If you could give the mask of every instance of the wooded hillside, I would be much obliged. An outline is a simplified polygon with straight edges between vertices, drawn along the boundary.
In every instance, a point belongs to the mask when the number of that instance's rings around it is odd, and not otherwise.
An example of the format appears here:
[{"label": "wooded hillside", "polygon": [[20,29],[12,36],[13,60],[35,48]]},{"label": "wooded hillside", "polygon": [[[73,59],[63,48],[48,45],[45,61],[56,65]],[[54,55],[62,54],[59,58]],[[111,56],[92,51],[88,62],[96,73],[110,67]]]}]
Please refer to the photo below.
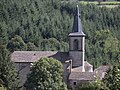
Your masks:
[{"label": "wooded hillside", "polygon": [[[3,37],[4,39],[1,43],[6,43],[6,45],[9,51],[13,52],[15,50],[51,50],[64,51],[68,51],[68,40],[69,42],[68,35],[72,29],[73,18],[74,10],[76,6],[76,3],[61,3],[60,0],[8,0],[1,0],[0,3],[0,33],[1,33],[0,37]],[[120,7],[111,8],[111,9],[104,7],[98,7],[97,5],[91,4],[79,4],[80,11],[81,15],[81,19],[84,31],[86,35],[86,59],[90,62],[95,65],[95,67],[101,64],[113,63],[117,63],[119,59],[120,55],[120,15]]]}]

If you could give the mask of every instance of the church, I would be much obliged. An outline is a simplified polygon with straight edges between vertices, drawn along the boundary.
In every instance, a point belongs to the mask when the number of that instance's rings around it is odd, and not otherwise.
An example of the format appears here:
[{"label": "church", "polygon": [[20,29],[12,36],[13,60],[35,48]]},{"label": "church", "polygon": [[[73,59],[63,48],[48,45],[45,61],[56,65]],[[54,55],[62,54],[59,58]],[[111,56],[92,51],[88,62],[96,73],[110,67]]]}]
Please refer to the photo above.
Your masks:
[{"label": "church", "polygon": [[82,28],[82,25],[80,17],[79,9],[78,5],[77,5],[74,16],[74,20],[73,25],[72,32],[68,35],[69,39],[69,50],[68,52],[50,51],[14,51],[11,56],[11,60],[15,63],[15,65],[20,77],[20,86],[23,87],[21,90],[24,90],[24,88],[23,86],[27,78],[27,74],[30,73],[30,68],[33,62],[37,61],[38,60],[43,57],[47,57],[50,58],[50,57],[54,58],[62,63],[63,67],[63,81],[67,84],[68,88],[73,88],[80,83],[86,83],[95,79],[96,77],[102,80],[102,77],[103,79],[106,72],[109,68],[109,66],[101,66],[94,70],[92,65],[86,61],[85,60],[85,35]]}]

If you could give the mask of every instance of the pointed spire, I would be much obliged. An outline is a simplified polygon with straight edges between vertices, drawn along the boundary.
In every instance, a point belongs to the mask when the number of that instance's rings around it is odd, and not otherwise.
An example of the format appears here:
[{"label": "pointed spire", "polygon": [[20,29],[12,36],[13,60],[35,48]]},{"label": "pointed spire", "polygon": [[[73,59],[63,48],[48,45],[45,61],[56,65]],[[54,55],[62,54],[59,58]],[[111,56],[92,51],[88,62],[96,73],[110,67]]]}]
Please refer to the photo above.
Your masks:
[{"label": "pointed spire", "polygon": [[79,33],[81,35],[86,35],[83,33],[82,26],[80,16],[78,4],[75,11],[75,12],[73,25],[72,32],[73,33]]},{"label": "pointed spire", "polygon": [[79,6],[77,4],[76,11],[76,15],[79,16],[80,16],[79,10]]}]

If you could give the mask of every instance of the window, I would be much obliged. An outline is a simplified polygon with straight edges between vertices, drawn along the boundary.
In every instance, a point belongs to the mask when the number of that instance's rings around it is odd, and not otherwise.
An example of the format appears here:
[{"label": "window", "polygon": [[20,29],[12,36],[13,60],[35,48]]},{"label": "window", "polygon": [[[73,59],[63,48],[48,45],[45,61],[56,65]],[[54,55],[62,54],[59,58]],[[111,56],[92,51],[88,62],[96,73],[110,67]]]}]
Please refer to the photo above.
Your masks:
[{"label": "window", "polygon": [[74,41],[74,47],[73,45],[74,49],[74,50],[78,50],[79,42],[76,38]]},{"label": "window", "polygon": [[73,81],[73,85],[76,85],[78,83],[74,82]]}]

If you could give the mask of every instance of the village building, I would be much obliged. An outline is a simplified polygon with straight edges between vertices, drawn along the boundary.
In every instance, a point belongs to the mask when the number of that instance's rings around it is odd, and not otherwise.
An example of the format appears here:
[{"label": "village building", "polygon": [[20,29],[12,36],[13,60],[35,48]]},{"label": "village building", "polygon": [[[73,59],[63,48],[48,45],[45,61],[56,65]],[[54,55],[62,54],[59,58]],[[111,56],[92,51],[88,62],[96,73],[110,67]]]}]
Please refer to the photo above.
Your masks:
[{"label": "village building", "polygon": [[[63,81],[69,86],[67,87],[71,86],[71,88],[73,88],[80,83],[83,83],[91,81],[95,79],[96,77],[97,76],[101,81],[104,77],[106,70],[108,70],[109,67],[107,66],[101,66],[98,68],[94,70],[93,69],[93,65],[92,65],[86,61],[85,60],[85,35],[83,31],[80,17],[79,8],[77,5],[74,17],[74,19],[72,31],[68,36],[69,36],[69,52],[65,52],[51,51],[14,51],[11,56],[12,61],[14,62],[18,71],[20,78],[20,85],[23,86],[27,78],[27,74],[30,72],[30,68],[32,63],[39,60],[40,58],[44,57],[48,57],[48,58],[52,57],[61,62],[63,66]],[[24,90],[24,88],[20,89],[23,90]]]}]

